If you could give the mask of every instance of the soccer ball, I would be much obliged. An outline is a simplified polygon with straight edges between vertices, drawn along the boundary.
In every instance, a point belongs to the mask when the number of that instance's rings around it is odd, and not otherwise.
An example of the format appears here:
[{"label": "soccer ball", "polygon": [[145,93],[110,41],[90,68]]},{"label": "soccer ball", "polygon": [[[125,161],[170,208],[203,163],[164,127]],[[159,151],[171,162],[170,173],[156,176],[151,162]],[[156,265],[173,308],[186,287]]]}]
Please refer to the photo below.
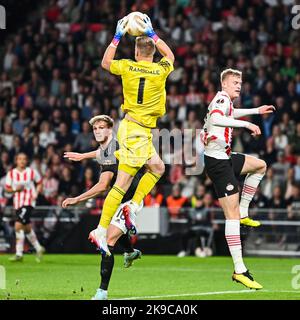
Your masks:
[{"label": "soccer ball", "polygon": [[212,249],[208,247],[204,247],[204,251],[207,257],[208,256],[212,256],[213,254],[213,253]]},{"label": "soccer ball", "polygon": [[140,26],[138,22],[137,21],[144,18],[144,14],[140,12],[136,11],[135,12],[131,12],[128,16],[128,33],[133,36],[139,36],[143,35],[143,31],[140,30]]}]

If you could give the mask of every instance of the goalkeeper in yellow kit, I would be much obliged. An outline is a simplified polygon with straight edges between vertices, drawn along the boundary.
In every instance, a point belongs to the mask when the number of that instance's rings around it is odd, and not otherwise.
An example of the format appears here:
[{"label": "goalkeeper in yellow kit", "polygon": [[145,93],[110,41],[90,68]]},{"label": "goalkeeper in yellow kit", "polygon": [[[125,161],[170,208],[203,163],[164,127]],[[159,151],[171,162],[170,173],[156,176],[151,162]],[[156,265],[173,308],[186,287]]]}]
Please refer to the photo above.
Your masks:
[{"label": "goalkeeper in yellow kit", "polygon": [[[174,55],[166,43],[158,37],[154,31],[149,17],[146,14],[144,19],[139,22],[145,36],[136,37],[135,46],[135,61],[128,59],[114,60],[117,47],[121,38],[127,31],[128,17],[119,20],[114,38],[106,50],[102,60],[102,67],[116,75],[121,76],[123,88],[124,102],[121,109],[126,114],[119,127],[117,137],[120,147],[115,154],[119,161],[118,172],[115,183],[105,200],[100,221],[98,228],[90,232],[89,239],[105,254],[110,255],[106,240],[106,231],[114,214],[119,206],[135,175],[141,167],[145,166],[147,170],[140,180],[131,202],[122,209],[126,227],[132,234],[136,234],[135,213],[144,197],[149,193],[165,171],[164,163],[157,154],[152,142],[152,136],[151,129],[156,127],[157,119],[165,114],[166,93],[165,88],[166,78],[173,69]],[[157,48],[163,58],[157,63],[152,61]]]}]

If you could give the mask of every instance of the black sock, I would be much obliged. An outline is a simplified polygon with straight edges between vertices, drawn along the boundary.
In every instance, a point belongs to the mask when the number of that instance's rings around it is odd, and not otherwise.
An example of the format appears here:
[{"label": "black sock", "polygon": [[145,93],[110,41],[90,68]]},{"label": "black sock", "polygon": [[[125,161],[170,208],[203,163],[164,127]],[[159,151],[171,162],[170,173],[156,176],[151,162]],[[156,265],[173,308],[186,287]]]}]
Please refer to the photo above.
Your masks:
[{"label": "black sock", "polygon": [[188,251],[188,247],[190,238],[191,236],[190,232],[185,232],[187,233],[182,234],[181,242],[182,250],[187,251]]},{"label": "black sock", "polygon": [[125,234],[123,234],[118,240],[119,243],[123,248],[126,253],[130,253],[135,251],[134,250],[131,243],[127,233]]},{"label": "black sock", "polygon": [[107,290],[108,288],[112,272],[114,265],[114,257],[113,253],[114,247],[108,245],[108,248],[112,255],[108,256],[103,257],[102,255],[100,274],[101,278],[100,289]]}]

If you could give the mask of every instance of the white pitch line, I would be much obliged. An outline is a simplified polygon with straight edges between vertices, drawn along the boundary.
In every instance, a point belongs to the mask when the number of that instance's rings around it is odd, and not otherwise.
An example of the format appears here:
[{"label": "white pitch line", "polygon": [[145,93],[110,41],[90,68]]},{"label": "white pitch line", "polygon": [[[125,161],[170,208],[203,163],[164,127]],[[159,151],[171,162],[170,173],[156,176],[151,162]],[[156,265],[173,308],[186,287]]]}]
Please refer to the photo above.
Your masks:
[{"label": "white pitch line", "polygon": [[248,293],[256,293],[260,292],[269,293],[292,293],[299,294],[300,297],[300,291],[292,290],[267,290],[263,289],[265,290],[259,290],[257,291],[253,290],[249,290],[229,291],[223,291],[207,292],[193,293],[175,294],[167,295],[147,296],[131,297],[127,298],[123,298],[113,299],[114,300],[131,300],[150,299],[169,298],[180,297],[197,296],[214,295],[227,294]]},{"label": "white pitch line", "polygon": [[298,292],[295,288],[295,290],[277,290],[279,291],[275,290],[269,292],[280,293],[292,293],[299,294],[300,297],[300,293],[299,289]]},{"label": "white pitch line", "polygon": [[[116,300],[129,300],[148,299],[166,298],[179,297],[195,296],[214,295],[226,294],[247,293],[253,293],[256,291],[244,290],[241,290],[237,291],[221,291],[209,292],[191,293],[175,294],[167,295],[147,296],[133,297],[125,298],[113,299]],[[261,290],[259,291],[267,292],[267,290]]]}]

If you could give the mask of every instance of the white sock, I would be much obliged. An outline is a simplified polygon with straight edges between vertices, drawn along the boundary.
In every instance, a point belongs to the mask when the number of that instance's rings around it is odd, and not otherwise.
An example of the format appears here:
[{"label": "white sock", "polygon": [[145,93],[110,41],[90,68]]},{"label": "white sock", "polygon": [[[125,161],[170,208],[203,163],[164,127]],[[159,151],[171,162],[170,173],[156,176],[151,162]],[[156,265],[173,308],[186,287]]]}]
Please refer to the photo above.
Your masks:
[{"label": "white sock", "polygon": [[129,203],[129,205],[132,211],[135,212],[138,210],[139,206],[140,205],[135,202],[131,200]]},{"label": "white sock", "polygon": [[240,218],[244,218],[248,216],[248,213],[249,205],[253,198],[257,188],[264,175],[264,174],[259,173],[255,173],[253,174],[249,174],[246,176],[242,192],[240,203]]},{"label": "white sock", "polygon": [[25,238],[24,231],[22,230],[15,232],[16,236],[16,255],[18,256],[22,256],[23,254],[24,246],[24,242]]},{"label": "white sock", "polygon": [[105,236],[106,238],[107,229],[103,227],[99,224],[96,230],[98,236]]},{"label": "white sock", "polygon": [[26,234],[26,236],[29,241],[33,246],[38,253],[41,249],[41,246],[39,242],[33,229],[32,228],[31,232]]},{"label": "white sock", "polygon": [[242,249],[240,237],[240,221],[238,220],[226,220],[225,225],[225,236],[229,249],[231,255],[233,260],[235,273],[243,273],[247,271],[247,269],[244,264],[242,254]]}]

